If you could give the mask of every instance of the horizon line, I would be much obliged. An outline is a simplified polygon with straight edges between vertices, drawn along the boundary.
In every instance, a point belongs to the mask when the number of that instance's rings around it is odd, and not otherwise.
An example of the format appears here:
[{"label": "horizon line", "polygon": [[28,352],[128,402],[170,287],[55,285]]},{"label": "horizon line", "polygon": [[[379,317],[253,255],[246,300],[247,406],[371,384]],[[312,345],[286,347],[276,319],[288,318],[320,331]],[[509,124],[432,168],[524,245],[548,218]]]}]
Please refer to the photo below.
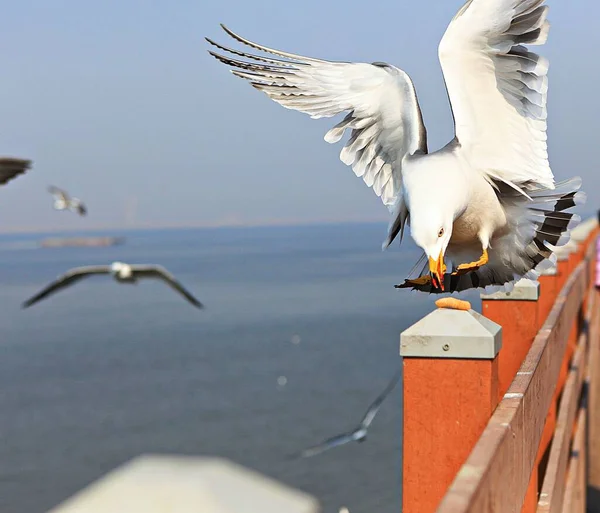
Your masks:
[{"label": "horizon line", "polygon": [[79,227],[75,226],[49,228],[28,226],[10,227],[0,227],[0,235],[56,234],[63,233],[100,232],[115,231],[119,232],[140,230],[141,231],[159,230],[198,229],[241,228],[295,227],[306,226],[348,224],[387,224],[389,220],[373,218],[365,219],[312,219],[305,220],[293,219],[246,222],[226,222],[228,221],[209,223],[138,223],[126,226],[110,224],[105,225],[83,226]]}]

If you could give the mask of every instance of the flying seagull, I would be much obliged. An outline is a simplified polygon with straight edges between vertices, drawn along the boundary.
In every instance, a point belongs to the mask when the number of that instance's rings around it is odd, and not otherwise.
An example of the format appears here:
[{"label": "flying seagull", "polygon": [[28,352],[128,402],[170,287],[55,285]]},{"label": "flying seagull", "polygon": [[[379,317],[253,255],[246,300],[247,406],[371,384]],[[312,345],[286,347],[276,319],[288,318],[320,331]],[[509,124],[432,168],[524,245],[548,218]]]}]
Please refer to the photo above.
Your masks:
[{"label": "flying seagull", "polygon": [[369,407],[358,426],[352,431],[348,432],[332,437],[317,445],[304,450],[297,455],[299,457],[310,457],[319,454],[332,448],[346,444],[354,441],[363,442],[367,439],[367,431],[382,404],[391,391],[394,389],[402,373],[398,371],[383,391]]},{"label": "flying seagull", "polygon": [[232,73],[283,106],[317,118],[347,115],[324,136],[328,144],[340,141],[347,129],[351,135],[339,157],[377,194],[392,213],[385,248],[410,225],[411,236],[424,252],[426,272],[416,280],[408,280],[401,286],[437,293],[508,284],[521,277],[536,277],[544,260],[553,258],[555,247],[566,243],[576,216],[567,211],[583,198],[579,177],[556,185],[548,160],[546,128],[547,72],[549,62],[526,47],[545,44],[549,29],[545,0],[468,0],[452,19],[439,45],[439,56],[455,121],[455,137],[440,150],[428,153],[426,131],[413,82],[403,70],[384,62],[362,63],[328,61],[272,49],[244,38],[222,25],[223,30],[237,42],[264,54],[254,54],[206,40],[220,51],[208,52],[221,62],[232,67]]},{"label": "flying seagull", "polygon": [[166,269],[161,266],[149,264],[128,264],[120,262],[115,262],[110,265],[87,266],[74,268],[59,277],[38,293],[23,303],[23,308],[26,308],[64,288],[65,288],[86,277],[94,275],[105,274],[109,274],[119,283],[126,283],[135,284],[139,279],[153,278],[162,280],[183,296],[193,305],[199,308],[203,308],[202,304],[177,281]]},{"label": "flying seagull", "polygon": [[7,182],[24,173],[31,168],[31,160],[9,157],[0,157],[0,185],[6,184]]},{"label": "flying seagull", "polygon": [[54,210],[69,210],[82,216],[87,215],[87,209],[80,199],[71,196],[64,190],[54,186],[49,186],[48,191],[54,196]]}]

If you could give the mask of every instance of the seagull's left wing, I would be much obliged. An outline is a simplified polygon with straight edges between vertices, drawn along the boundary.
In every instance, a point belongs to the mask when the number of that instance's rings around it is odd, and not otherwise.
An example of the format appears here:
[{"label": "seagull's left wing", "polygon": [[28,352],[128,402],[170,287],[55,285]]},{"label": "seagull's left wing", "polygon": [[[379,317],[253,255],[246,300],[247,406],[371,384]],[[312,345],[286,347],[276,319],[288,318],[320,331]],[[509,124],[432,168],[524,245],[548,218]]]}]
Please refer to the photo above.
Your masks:
[{"label": "seagull's left wing", "polygon": [[84,216],[87,214],[87,210],[84,204],[77,198],[72,198],[71,203],[73,208],[79,215]]},{"label": "seagull's left wing", "polygon": [[439,46],[439,56],[453,111],[455,122],[456,137],[469,162],[492,180],[500,180],[519,190],[528,190],[528,184],[537,184],[549,188],[554,188],[554,180],[548,161],[546,138],[546,110],[548,61],[529,50],[523,45],[543,45],[547,38],[550,23],[546,20],[548,7],[543,5],[544,0],[468,0],[451,22]]},{"label": "seagull's left wing", "polygon": [[166,269],[160,266],[148,265],[133,265],[132,268],[134,275],[142,277],[157,278],[162,280],[175,290],[182,295],[193,305],[199,308],[203,308],[202,303],[197,300],[191,293],[184,288],[182,284],[177,281],[174,276],[169,273]]},{"label": "seagull's left wing", "polygon": [[395,205],[402,185],[401,170],[404,157],[419,152],[427,152],[426,135],[413,83],[404,71],[384,63],[358,63],[334,62],[297,55],[269,48],[245,39],[222,26],[233,39],[254,49],[284,58],[280,59],[247,53],[222,46],[207,38],[208,42],[223,51],[243,59],[210,52],[218,60],[234,68],[232,74],[247,80],[256,88],[284,107],[308,114],[313,118],[331,117],[347,111],[347,116],[324,136],[328,143],[339,142],[347,129],[351,130],[351,137],[339,156],[381,199],[388,208],[402,211],[403,205]]},{"label": "seagull's left wing", "polygon": [[102,265],[96,266],[84,266],[71,269],[51,283],[39,292],[24,302],[22,306],[23,308],[27,308],[41,300],[69,286],[86,277],[98,274],[109,274],[111,270],[110,266]]},{"label": "seagull's left wing", "polygon": [[51,194],[56,198],[54,199],[60,199],[63,201],[67,202],[71,199],[70,198],[67,192],[64,190],[52,185],[50,185],[47,190]]},{"label": "seagull's left wing", "polygon": [[326,440],[320,444],[313,446],[302,451],[298,455],[298,457],[302,457],[304,458],[313,456],[321,453],[338,446],[344,445],[351,442],[355,440],[354,432],[349,432],[351,433],[346,433],[332,437]]},{"label": "seagull's left wing", "polygon": [[373,402],[365,414],[362,421],[361,420],[361,425],[366,429],[371,424],[379,409],[386,398],[396,386],[401,376],[401,372],[399,369],[394,375],[386,387],[381,393]]},{"label": "seagull's left wing", "polygon": [[31,160],[8,157],[0,157],[0,185],[4,184],[19,175],[24,173],[31,168]]}]

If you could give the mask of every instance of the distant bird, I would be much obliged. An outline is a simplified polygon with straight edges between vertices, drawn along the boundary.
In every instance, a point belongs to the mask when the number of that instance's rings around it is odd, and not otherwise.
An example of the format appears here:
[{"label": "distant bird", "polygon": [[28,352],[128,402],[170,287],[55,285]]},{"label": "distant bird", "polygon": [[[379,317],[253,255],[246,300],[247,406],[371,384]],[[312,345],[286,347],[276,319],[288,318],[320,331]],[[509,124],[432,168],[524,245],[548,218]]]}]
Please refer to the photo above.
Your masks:
[{"label": "distant bird", "polygon": [[338,446],[344,445],[353,441],[364,442],[367,437],[367,431],[383,402],[396,385],[401,375],[401,371],[398,371],[383,391],[369,407],[358,426],[352,431],[341,434],[330,438],[318,445],[311,447],[300,452],[296,457],[310,457],[321,453]]},{"label": "distant bird", "polygon": [[164,268],[158,265],[146,264],[136,264],[132,265],[120,262],[115,262],[110,265],[87,266],[74,268],[61,276],[38,293],[23,303],[23,308],[26,308],[58,291],[71,285],[85,277],[101,274],[110,274],[117,282],[135,284],[138,280],[146,278],[156,278],[164,281],[175,290],[185,297],[191,304],[199,308],[203,308],[202,304],[190,293]]},{"label": "distant bird", "polygon": [[6,184],[7,182],[24,173],[31,168],[32,161],[24,159],[9,157],[0,157],[0,185]]},{"label": "distant bird", "polygon": [[66,191],[54,186],[49,186],[48,191],[54,196],[54,210],[69,210],[82,216],[87,215],[87,209],[80,199],[71,196]]}]

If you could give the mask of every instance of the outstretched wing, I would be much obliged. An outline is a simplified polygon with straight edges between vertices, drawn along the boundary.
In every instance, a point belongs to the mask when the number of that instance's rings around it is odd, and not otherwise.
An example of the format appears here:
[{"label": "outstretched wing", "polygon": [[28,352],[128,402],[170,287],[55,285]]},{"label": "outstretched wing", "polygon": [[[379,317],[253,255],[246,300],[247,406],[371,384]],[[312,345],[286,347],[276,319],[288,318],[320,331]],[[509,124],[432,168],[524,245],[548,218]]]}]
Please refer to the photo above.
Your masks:
[{"label": "outstretched wing", "polygon": [[3,185],[17,176],[23,174],[31,168],[31,160],[22,159],[10,157],[0,157],[0,185]]},{"label": "outstretched wing", "polygon": [[332,437],[319,444],[306,449],[300,452],[297,456],[302,458],[311,457],[324,452],[330,449],[355,441],[356,437],[354,436],[354,432],[349,432],[351,433],[346,433]]},{"label": "outstretched wing", "polygon": [[70,202],[71,208],[79,214],[79,215],[84,216],[87,214],[87,210],[85,206],[80,199],[76,198],[72,198]]},{"label": "outstretched wing", "polygon": [[58,278],[38,293],[23,303],[23,308],[26,308],[56,292],[71,285],[85,277],[96,274],[110,274],[110,266],[86,266],[72,269]]},{"label": "outstretched wing", "polygon": [[425,131],[413,83],[404,71],[384,63],[353,63],[325,61],[272,49],[242,38],[222,25],[223,29],[235,40],[257,50],[284,58],[280,59],[255,55],[225,47],[207,38],[208,42],[223,51],[242,58],[242,60],[210,51],[218,60],[235,68],[231,73],[247,80],[256,88],[284,107],[308,114],[313,118],[330,117],[348,111],[344,119],[325,135],[325,140],[330,143],[339,142],[347,129],[351,129],[351,137],[341,152],[340,157],[382,200],[385,205],[392,209],[402,187],[401,171],[403,159],[408,155],[427,151]]},{"label": "outstretched wing", "polygon": [[545,43],[549,28],[546,18],[548,7],[543,5],[544,0],[468,0],[451,22],[440,44],[439,55],[455,119],[456,137],[469,160],[491,180],[500,180],[522,192],[535,184],[550,188],[554,187],[553,175],[549,166],[546,139],[546,111],[548,62],[522,45],[540,45]]},{"label": "outstretched wing", "polygon": [[384,401],[389,394],[394,389],[398,382],[401,376],[401,372],[402,371],[398,370],[390,381],[386,387],[382,392],[373,402],[365,414],[361,422],[361,426],[365,429],[369,427],[381,406]]},{"label": "outstretched wing", "polygon": [[66,202],[70,201],[69,200],[69,196],[68,193],[64,190],[52,185],[48,187],[48,192],[54,196],[61,199]]},{"label": "outstretched wing", "polygon": [[156,278],[160,279],[167,283],[171,287],[187,299],[190,303],[198,308],[203,308],[203,306],[190,292],[185,289],[181,283],[176,280],[174,276],[169,273],[166,269],[160,266],[148,265],[133,265],[132,268],[134,275],[139,277]]}]

